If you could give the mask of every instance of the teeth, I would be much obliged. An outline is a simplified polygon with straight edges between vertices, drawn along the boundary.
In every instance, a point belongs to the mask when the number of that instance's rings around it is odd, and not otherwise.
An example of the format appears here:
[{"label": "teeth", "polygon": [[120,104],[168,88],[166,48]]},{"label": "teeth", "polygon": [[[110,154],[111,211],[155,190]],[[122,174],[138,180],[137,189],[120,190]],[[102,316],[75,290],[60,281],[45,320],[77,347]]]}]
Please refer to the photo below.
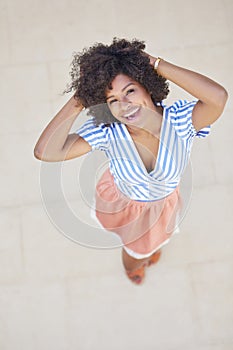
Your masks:
[{"label": "teeth", "polygon": [[125,116],[123,117],[127,118],[135,114],[139,109],[139,107],[136,108],[128,113],[123,115]]}]

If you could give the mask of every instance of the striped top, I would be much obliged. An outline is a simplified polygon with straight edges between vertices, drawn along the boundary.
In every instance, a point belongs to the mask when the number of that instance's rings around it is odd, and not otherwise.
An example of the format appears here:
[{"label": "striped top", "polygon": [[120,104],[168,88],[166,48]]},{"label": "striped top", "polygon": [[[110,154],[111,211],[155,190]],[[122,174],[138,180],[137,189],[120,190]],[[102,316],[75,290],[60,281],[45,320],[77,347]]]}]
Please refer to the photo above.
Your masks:
[{"label": "striped top", "polygon": [[185,100],[178,100],[170,106],[167,106],[162,103],[163,111],[163,116],[160,134],[160,142],[156,162],[152,171],[148,172],[138,152],[131,136],[125,124],[118,122],[113,123],[109,125],[101,124],[96,127],[93,116],[87,120],[76,132],[89,143],[93,150],[97,149],[103,151],[109,159],[109,165],[110,171],[119,190],[126,196],[131,199],[139,201],[152,201],[161,199],[173,192],[179,183],[183,172],[188,164],[192,145],[195,137],[204,137],[208,135],[210,131],[210,127],[206,127],[197,132],[192,123],[192,111],[197,101],[189,102]]}]

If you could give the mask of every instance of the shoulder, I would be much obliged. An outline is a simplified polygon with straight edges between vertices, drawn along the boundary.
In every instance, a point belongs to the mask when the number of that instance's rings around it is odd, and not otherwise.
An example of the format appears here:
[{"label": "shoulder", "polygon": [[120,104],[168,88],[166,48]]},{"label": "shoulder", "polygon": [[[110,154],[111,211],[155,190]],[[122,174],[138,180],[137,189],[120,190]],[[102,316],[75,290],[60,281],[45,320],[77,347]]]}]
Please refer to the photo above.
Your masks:
[{"label": "shoulder", "polygon": [[74,132],[80,136],[91,145],[93,149],[95,149],[106,150],[109,146],[109,133],[110,129],[109,128],[106,124],[102,123],[98,125],[96,125],[95,117],[91,117]]},{"label": "shoulder", "polygon": [[175,129],[178,134],[183,138],[204,137],[208,135],[210,131],[210,127],[206,127],[197,132],[193,124],[192,117],[193,110],[196,105],[198,101],[198,100],[189,101],[185,99],[179,99],[171,104],[170,106],[166,107],[167,111],[167,113],[165,113],[166,118],[171,122]]},{"label": "shoulder", "polygon": [[164,105],[164,106],[169,112],[178,115],[176,116],[183,115],[187,114],[191,112],[192,112],[193,109],[197,102],[196,100],[192,101],[189,101],[185,99],[181,99],[177,100],[171,104],[167,106],[168,105]]},{"label": "shoulder", "polygon": [[76,133],[81,135],[81,133],[86,133],[90,132],[91,133],[97,133],[102,132],[107,133],[109,129],[108,127],[109,126],[103,123],[97,124],[94,117],[91,117],[82,124],[76,131]]}]

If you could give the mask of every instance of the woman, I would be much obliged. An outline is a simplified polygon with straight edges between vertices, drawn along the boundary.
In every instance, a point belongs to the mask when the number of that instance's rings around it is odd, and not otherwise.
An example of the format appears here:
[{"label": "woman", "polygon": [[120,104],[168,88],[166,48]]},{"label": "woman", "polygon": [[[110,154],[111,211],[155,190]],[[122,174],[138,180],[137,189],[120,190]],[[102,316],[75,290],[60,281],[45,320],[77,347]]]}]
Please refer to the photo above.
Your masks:
[{"label": "woman", "polygon": [[[188,161],[193,141],[196,136],[205,137],[209,132],[209,126],[222,114],[227,98],[227,91],[216,82],[200,74],[172,64],[160,58],[151,56],[146,53],[144,43],[137,40],[114,39],[110,45],[96,44],[92,47],[74,56],[71,74],[72,82],[67,92],[75,91],[74,95],[50,122],[41,135],[35,147],[34,153],[36,158],[49,162],[66,160],[81,156],[95,149],[103,150],[109,159],[109,169],[103,174],[96,188],[96,215],[101,224],[108,230],[118,234],[123,244],[122,254],[123,264],[129,278],[138,285],[143,281],[146,266],[158,261],[161,247],[166,243],[174,232],[176,222],[181,206],[179,187],[180,180]],[[194,97],[195,101],[189,102],[180,100],[168,107],[162,103],[169,93],[167,80],[176,84]],[[83,108],[89,109],[90,119],[74,133],[69,134],[70,128]]]}]

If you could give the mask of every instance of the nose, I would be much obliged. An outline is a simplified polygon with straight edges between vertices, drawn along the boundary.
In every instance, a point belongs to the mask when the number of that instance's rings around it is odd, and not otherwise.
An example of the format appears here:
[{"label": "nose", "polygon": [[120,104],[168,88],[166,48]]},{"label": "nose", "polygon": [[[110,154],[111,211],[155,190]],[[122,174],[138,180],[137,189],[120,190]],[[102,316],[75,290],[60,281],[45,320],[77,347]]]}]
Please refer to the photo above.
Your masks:
[{"label": "nose", "polygon": [[132,102],[128,99],[125,97],[120,98],[122,99],[118,99],[118,101],[114,103],[113,104],[111,107],[111,111],[113,115],[117,118],[121,117],[126,113],[132,108]]},{"label": "nose", "polygon": [[132,104],[132,102],[125,97],[119,101],[119,106],[121,110],[125,112],[126,111],[130,109]]}]

